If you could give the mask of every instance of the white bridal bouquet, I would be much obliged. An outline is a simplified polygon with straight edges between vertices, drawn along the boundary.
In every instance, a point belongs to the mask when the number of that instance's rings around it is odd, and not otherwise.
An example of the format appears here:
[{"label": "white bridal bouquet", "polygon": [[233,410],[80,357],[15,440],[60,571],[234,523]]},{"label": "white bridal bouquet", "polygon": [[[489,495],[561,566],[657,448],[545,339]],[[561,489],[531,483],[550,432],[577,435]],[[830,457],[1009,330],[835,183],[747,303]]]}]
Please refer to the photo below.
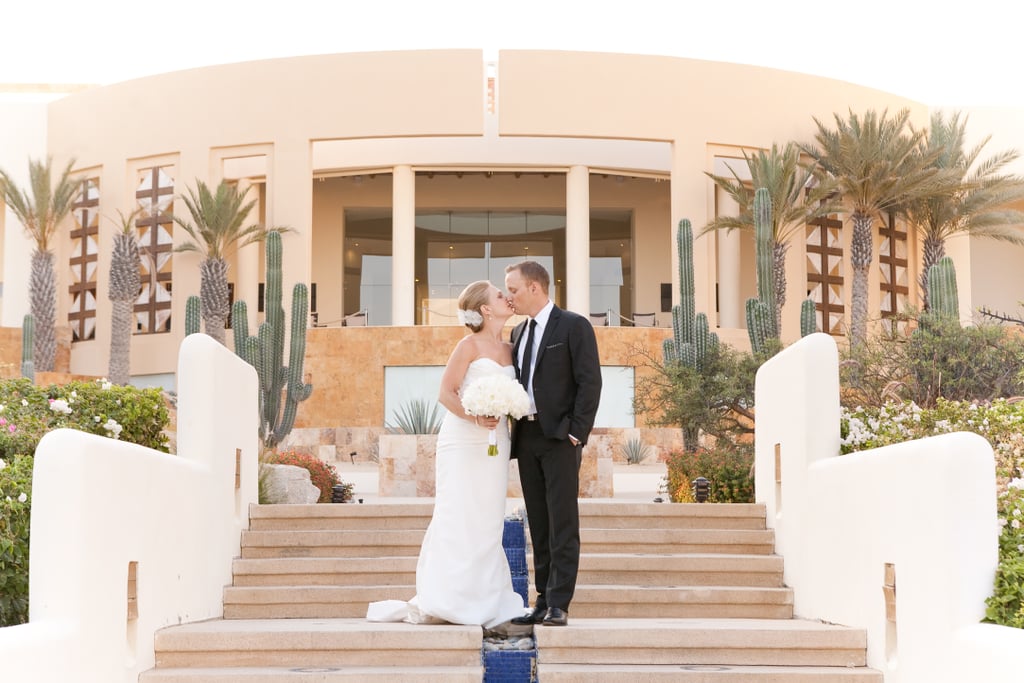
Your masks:
[{"label": "white bridal bouquet", "polygon": [[[525,390],[517,380],[504,374],[494,374],[483,377],[467,386],[461,398],[461,402],[467,414],[475,416],[487,416],[498,417],[505,415],[513,419],[519,419],[529,412],[529,399]],[[489,435],[488,455],[495,457],[498,453],[495,429],[491,429]]]}]

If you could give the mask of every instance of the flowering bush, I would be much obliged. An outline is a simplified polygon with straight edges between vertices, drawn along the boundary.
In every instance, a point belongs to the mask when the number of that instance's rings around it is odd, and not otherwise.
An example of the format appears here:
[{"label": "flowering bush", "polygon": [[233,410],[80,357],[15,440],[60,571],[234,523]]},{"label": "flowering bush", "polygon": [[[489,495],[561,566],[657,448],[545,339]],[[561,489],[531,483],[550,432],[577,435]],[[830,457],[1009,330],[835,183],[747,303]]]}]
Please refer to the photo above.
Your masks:
[{"label": "flowering bush", "polygon": [[327,463],[315,456],[295,451],[287,451],[271,452],[266,455],[265,462],[269,464],[278,464],[295,466],[304,468],[309,471],[312,482],[320,491],[319,503],[331,503],[333,486],[340,483],[340,479],[334,466]]},{"label": "flowering bush", "polygon": [[29,534],[32,457],[16,456],[7,460],[0,458],[0,627],[23,623],[28,620],[28,573],[29,551],[28,538]]},{"label": "flowering bush", "polygon": [[726,503],[748,503],[754,501],[754,485],[752,469],[754,460],[753,444],[731,444],[721,439],[714,447],[701,448],[694,452],[674,451],[667,458],[667,470],[665,486],[672,502],[693,502],[692,481],[698,477],[705,477],[711,484],[709,502]]},{"label": "flowering bush", "polygon": [[993,595],[987,600],[986,621],[1024,629],[1024,502],[1024,426],[1024,402],[1000,399],[984,404],[938,398],[934,408],[921,409],[911,402],[887,404],[877,408],[842,409],[841,418],[841,453],[847,453],[950,432],[969,431],[985,437],[992,446],[996,463],[997,491],[997,507],[1000,525],[999,560]]},{"label": "flowering bush", "polygon": [[28,619],[28,571],[32,465],[36,448],[43,435],[53,429],[65,427],[135,443],[164,452],[168,451],[167,438],[163,432],[168,422],[168,411],[159,390],[117,386],[105,381],[75,382],[60,386],[37,387],[25,378],[0,381],[0,626],[22,623]]},{"label": "flowering bush", "polygon": [[986,621],[1024,629],[1024,480],[1015,477],[1008,485],[1006,491],[999,496],[998,503],[999,520],[1001,527],[999,546],[999,563],[995,579],[995,589],[993,595],[987,600]]}]

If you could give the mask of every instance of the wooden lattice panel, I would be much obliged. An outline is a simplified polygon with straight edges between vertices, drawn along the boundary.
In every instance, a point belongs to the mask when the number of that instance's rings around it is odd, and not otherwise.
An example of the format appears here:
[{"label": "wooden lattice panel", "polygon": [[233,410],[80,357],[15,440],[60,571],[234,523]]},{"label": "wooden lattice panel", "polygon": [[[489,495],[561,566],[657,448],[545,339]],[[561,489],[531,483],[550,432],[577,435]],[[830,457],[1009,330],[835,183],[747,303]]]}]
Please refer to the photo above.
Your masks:
[{"label": "wooden lattice panel", "polygon": [[69,294],[71,299],[69,307],[68,322],[72,329],[73,341],[95,339],[97,276],[98,259],[99,203],[99,178],[85,178],[81,183],[78,196],[74,203],[72,212],[74,224],[70,233],[71,245]]},{"label": "wooden lattice panel", "polygon": [[136,194],[137,205],[140,211],[135,223],[139,241],[142,264],[141,277],[142,283],[139,297],[134,308],[136,319],[136,332],[146,334],[170,331],[173,252],[173,221],[172,217],[174,189],[174,180],[167,172],[167,167],[155,167],[140,171]]}]

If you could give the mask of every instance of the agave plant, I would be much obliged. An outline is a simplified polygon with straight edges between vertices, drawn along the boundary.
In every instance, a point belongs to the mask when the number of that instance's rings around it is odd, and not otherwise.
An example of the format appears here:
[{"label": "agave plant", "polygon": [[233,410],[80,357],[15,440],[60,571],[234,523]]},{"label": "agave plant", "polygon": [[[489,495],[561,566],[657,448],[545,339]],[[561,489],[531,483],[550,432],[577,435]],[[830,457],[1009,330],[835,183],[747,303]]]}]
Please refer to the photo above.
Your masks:
[{"label": "agave plant", "polygon": [[424,399],[413,399],[401,405],[393,414],[393,423],[384,423],[389,433],[398,434],[438,434],[442,420],[438,406],[435,402]]},{"label": "agave plant", "polygon": [[632,437],[625,442],[622,447],[622,451],[628,464],[638,464],[648,457],[651,451],[650,446],[646,444],[638,437]]}]

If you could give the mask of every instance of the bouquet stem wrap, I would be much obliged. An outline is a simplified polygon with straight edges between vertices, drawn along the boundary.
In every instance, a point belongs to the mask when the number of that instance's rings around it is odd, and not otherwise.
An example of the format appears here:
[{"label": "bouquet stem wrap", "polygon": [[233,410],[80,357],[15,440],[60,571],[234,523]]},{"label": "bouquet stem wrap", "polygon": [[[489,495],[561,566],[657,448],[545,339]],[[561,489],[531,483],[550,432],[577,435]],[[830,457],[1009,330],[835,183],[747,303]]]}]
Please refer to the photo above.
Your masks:
[{"label": "bouquet stem wrap", "polygon": [[496,432],[494,429],[490,429],[488,435],[488,445],[489,443],[487,454],[489,456],[497,456],[498,452]]}]

